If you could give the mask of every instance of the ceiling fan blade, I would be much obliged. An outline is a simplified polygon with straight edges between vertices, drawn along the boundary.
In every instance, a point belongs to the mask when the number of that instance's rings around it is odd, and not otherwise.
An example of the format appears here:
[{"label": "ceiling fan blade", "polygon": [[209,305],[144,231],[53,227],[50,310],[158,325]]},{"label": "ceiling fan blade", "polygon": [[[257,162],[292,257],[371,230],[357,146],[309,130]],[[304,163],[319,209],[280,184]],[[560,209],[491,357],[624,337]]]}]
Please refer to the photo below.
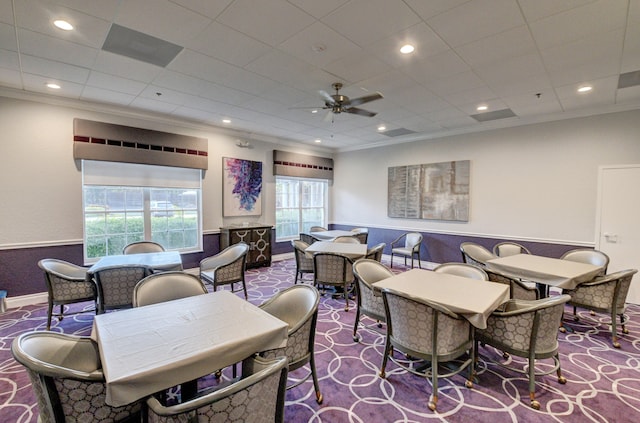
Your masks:
[{"label": "ceiling fan blade", "polygon": [[362,109],[354,107],[351,107],[343,109],[343,112],[359,115],[368,117],[372,117],[377,115],[377,113]]},{"label": "ceiling fan blade", "polygon": [[350,99],[349,104],[349,105],[354,106],[384,98],[383,97],[382,93],[377,92],[377,93],[372,94],[357,98],[353,99]]},{"label": "ceiling fan blade", "polygon": [[329,105],[333,105],[335,104],[335,100],[326,92],[322,90],[320,90],[319,93],[325,102],[325,103]]}]

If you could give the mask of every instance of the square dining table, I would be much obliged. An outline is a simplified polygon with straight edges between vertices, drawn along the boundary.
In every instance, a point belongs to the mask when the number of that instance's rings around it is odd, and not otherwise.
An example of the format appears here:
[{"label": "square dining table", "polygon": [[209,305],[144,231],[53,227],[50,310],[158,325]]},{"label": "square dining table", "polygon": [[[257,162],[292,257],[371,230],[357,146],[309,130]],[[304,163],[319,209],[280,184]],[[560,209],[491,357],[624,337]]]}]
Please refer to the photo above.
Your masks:
[{"label": "square dining table", "polygon": [[353,260],[363,258],[367,253],[367,245],[358,243],[338,243],[327,241],[317,241],[306,248],[305,253],[309,256],[319,252],[326,253],[333,253],[345,256]]},{"label": "square dining table", "polygon": [[549,287],[553,287],[572,290],[576,288],[580,283],[592,280],[604,269],[601,266],[561,259],[527,254],[517,254],[515,255],[491,259],[486,262],[487,269],[500,271],[524,280],[534,282],[545,286],[544,292],[547,292]]},{"label": "square dining table", "polygon": [[306,234],[316,238],[323,241],[332,241],[336,238],[342,236],[353,236],[356,234],[352,231],[338,230],[327,230],[329,231],[308,232]]},{"label": "square dining table", "polygon": [[487,328],[487,317],[504,302],[509,300],[509,287],[504,284],[477,280],[450,274],[436,272],[424,269],[413,269],[382,280],[373,284],[373,288],[381,290],[388,288],[414,298],[430,301],[443,306],[467,319],[474,326],[481,329]]},{"label": "square dining table", "polygon": [[239,362],[257,352],[286,347],[289,325],[228,291],[219,291],[211,293],[120,311],[97,315],[94,320],[91,337],[97,342],[106,381],[106,402],[115,407],[124,405],[171,387],[188,382]]},{"label": "square dining table", "polygon": [[142,253],[134,254],[124,254],[105,256],[101,258],[89,268],[88,273],[91,274],[101,269],[112,266],[141,265],[145,265],[155,271],[164,271],[183,270],[182,261],[180,253],[176,251],[167,251],[165,252]]}]

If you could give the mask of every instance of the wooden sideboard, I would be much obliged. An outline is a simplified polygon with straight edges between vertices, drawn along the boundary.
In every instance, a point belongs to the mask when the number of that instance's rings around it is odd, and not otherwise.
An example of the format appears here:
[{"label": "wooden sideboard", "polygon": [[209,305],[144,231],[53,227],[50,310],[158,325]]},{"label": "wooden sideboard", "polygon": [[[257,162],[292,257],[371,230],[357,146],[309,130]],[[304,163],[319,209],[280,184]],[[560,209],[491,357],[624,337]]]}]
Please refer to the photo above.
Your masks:
[{"label": "wooden sideboard", "polygon": [[246,263],[247,268],[260,267],[270,267],[272,255],[271,250],[271,236],[272,226],[268,225],[251,224],[247,226],[239,225],[233,225],[221,227],[220,242],[221,250],[229,246],[241,242],[245,242],[249,247]]}]

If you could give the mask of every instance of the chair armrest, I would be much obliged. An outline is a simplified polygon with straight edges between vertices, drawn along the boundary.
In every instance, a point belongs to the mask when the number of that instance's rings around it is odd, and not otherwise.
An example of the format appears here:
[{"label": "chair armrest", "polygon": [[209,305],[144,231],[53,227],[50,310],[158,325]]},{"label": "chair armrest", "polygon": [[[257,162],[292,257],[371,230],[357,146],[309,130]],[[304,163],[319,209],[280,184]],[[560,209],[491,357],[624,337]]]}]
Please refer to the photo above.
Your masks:
[{"label": "chair armrest", "polygon": [[201,260],[200,265],[201,270],[206,271],[214,270],[222,266],[226,265],[230,263],[227,257],[212,256]]},{"label": "chair armrest", "polygon": [[406,235],[407,234],[403,234],[391,242],[390,246],[393,248],[395,244],[399,243]]},{"label": "chair armrest", "polygon": [[562,303],[568,302],[571,298],[569,295],[562,295],[536,300],[531,300],[511,299],[502,304],[501,310],[492,312],[492,316],[499,317],[506,317],[526,313]]}]

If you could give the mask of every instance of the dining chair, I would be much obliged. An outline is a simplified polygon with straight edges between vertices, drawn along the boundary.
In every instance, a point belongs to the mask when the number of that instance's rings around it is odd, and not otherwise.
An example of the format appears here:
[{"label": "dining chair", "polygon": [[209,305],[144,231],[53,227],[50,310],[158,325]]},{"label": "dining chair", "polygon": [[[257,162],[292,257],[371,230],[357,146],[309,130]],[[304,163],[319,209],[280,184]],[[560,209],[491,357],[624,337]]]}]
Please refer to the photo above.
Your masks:
[{"label": "dining chair", "polygon": [[[425,300],[414,298],[386,287],[382,292],[386,315],[387,331],[380,376],[385,379],[387,363],[389,359],[408,372],[431,380],[432,392],[427,407],[434,412],[437,408],[438,398],[438,379],[453,376],[468,368],[468,377],[464,385],[469,388],[473,387],[474,339],[474,332],[468,320],[441,305]],[[411,358],[410,363],[415,364],[413,360],[417,359],[426,361],[429,365],[423,370],[394,357],[394,349]]]},{"label": "dining chair", "polygon": [[570,297],[569,305],[573,306],[574,322],[579,320],[576,312],[578,307],[609,314],[610,318],[612,345],[616,348],[622,347],[618,341],[617,330],[617,321],[616,316],[619,317],[623,335],[630,333],[625,325],[626,321],[625,313],[626,307],[626,300],[633,276],[637,273],[637,269],[629,269],[597,277],[592,281],[581,283],[573,290],[563,290],[563,294],[568,294]]},{"label": "dining chair", "polygon": [[484,270],[491,282],[501,283],[509,286],[510,299],[535,300],[539,299],[541,297],[540,292],[535,285],[535,283],[530,282],[526,282],[502,272],[485,268]]},{"label": "dining chair", "polygon": [[361,244],[361,241],[355,236],[339,236],[335,238],[333,242],[336,243],[346,243]]},{"label": "dining chair", "polygon": [[[507,357],[508,362],[495,361],[495,363],[511,371],[527,374],[529,383],[529,397],[531,407],[536,410],[540,410],[540,404],[535,398],[535,378],[555,371],[560,384],[566,384],[566,378],[562,375],[559,356],[557,335],[565,305],[570,298],[567,294],[532,301],[515,299],[510,300],[503,304],[501,308],[490,315],[487,320],[487,327],[483,329],[476,329],[475,344],[476,351],[479,343],[491,346],[501,351],[501,357]],[[527,365],[519,368],[514,365],[505,353],[528,359]],[[553,365],[545,368],[536,368],[536,360],[553,359]]]},{"label": "dining chair", "polygon": [[493,254],[499,257],[504,257],[513,255],[518,254],[531,254],[527,248],[520,244],[515,242],[505,241],[506,242],[501,242],[495,245],[492,250]]},{"label": "dining chair", "polygon": [[[46,329],[50,330],[53,315],[61,321],[65,315],[72,315],[82,313],[91,312],[95,313],[98,309],[97,298],[97,289],[95,283],[88,277],[87,268],[76,265],[62,260],[54,259],[43,259],[38,262],[39,268],[43,270],[48,293],[48,301],[47,324]],[[92,309],[83,309],[75,312],[65,311],[65,305],[83,302],[92,301],[94,306]],[[59,306],[59,312],[54,314],[54,306]]]},{"label": "dining chair", "polygon": [[602,276],[606,274],[610,259],[608,255],[601,251],[592,249],[588,249],[576,249],[568,251],[561,256],[561,259],[595,265],[603,268],[599,275]]},{"label": "dining chair", "polygon": [[365,258],[370,259],[377,260],[375,261],[381,262],[384,248],[385,248],[386,244],[387,243],[380,243],[368,249]]},{"label": "dining chair", "polygon": [[287,356],[289,373],[309,364],[310,372],[291,385],[287,386],[287,390],[298,386],[307,380],[311,375],[313,382],[317,403],[322,404],[323,396],[320,390],[315,363],[315,355],[314,350],[317,318],[320,295],[317,289],[309,285],[295,285],[281,291],[259,306],[264,311],[287,323],[289,327],[287,344],[284,349],[268,350],[259,354],[266,358],[273,358],[283,354]]},{"label": "dining chair", "polygon": [[313,265],[313,258],[305,253],[305,249],[310,245],[301,240],[291,240],[291,243],[294,249],[294,254],[296,262],[296,275],[294,280],[294,284],[297,284],[298,280],[304,283],[304,274],[313,274],[314,270]]},{"label": "dining chair", "polygon": [[178,299],[198,295],[207,294],[208,290],[202,281],[197,276],[181,271],[168,271],[170,272],[156,273],[148,276],[138,282],[135,286],[133,292],[133,307],[139,307]]},{"label": "dining chair", "polygon": [[113,407],[106,404],[106,386],[97,345],[90,337],[78,336],[53,332],[36,331],[21,334],[11,343],[11,352],[16,361],[25,367],[37,401],[39,414],[37,422],[48,423],[87,422],[107,422],[140,421],[141,403],[136,402],[120,407]]},{"label": "dining chair", "polygon": [[353,271],[355,279],[356,295],[356,312],[353,331],[353,340],[358,343],[360,339],[357,334],[358,327],[361,322],[361,317],[365,316],[375,320],[378,328],[382,328],[382,323],[386,322],[386,316],[382,296],[380,292],[376,292],[373,286],[374,283],[393,276],[394,274],[385,266],[378,261],[366,258],[357,260],[353,265]]},{"label": "dining chair", "polygon": [[239,292],[234,289],[234,283],[241,283],[245,299],[248,299],[245,279],[246,257],[250,247],[246,243],[242,242],[229,246],[215,256],[206,258],[200,261],[199,267],[200,271],[199,274],[202,281],[213,286],[213,291],[216,291],[219,286],[227,285],[231,285],[231,292]]},{"label": "dining chair", "polygon": [[128,254],[151,253],[156,252],[164,252],[165,248],[160,244],[156,242],[150,241],[140,241],[136,242],[133,242],[127,245],[123,249],[123,254],[127,255]]},{"label": "dining chair", "polygon": [[329,229],[319,226],[311,226],[309,231],[312,232],[324,232],[328,230]]},{"label": "dining chair", "polygon": [[497,256],[487,249],[479,244],[471,242],[464,242],[460,244],[460,249],[462,256],[463,262],[468,264],[472,264],[480,267],[484,269],[488,260],[497,258]]},{"label": "dining chair", "polygon": [[319,253],[313,255],[314,265],[314,286],[317,287],[333,286],[342,289],[345,302],[345,311],[349,311],[349,289],[353,282],[352,260],[343,255],[332,253]]},{"label": "dining chair", "polygon": [[391,242],[390,246],[391,248],[391,267],[393,267],[393,255],[399,255],[404,257],[404,264],[406,267],[407,257],[411,257],[411,268],[414,268],[414,257],[417,257],[419,268],[421,268],[420,249],[423,238],[422,234],[415,232],[408,233],[405,233],[400,236]]},{"label": "dining chair", "polygon": [[351,232],[353,232],[355,237],[359,240],[359,242],[363,244],[367,244],[368,242],[368,232],[369,232],[368,228],[364,227],[358,227],[360,228],[355,228],[351,229]]},{"label": "dining chair", "polygon": [[228,383],[199,392],[196,397],[187,401],[168,406],[161,403],[159,399],[153,396],[146,400],[146,407],[149,423],[205,422],[228,422],[279,423],[284,422],[285,389],[287,377],[287,357],[281,357],[268,361],[258,357],[251,357],[243,361],[241,377],[233,379]]},{"label": "dining chair", "polygon": [[439,273],[444,273],[463,277],[478,280],[487,281],[488,277],[487,273],[482,269],[476,266],[470,264],[462,263],[453,263],[445,263],[441,264],[434,268],[434,272]]},{"label": "dining chair", "polygon": [[299,236],[300,236],[300,240],[304,242],[309,245],[314,244],[312,243],[316,242],[321,240],[309,234],[305,233],[300,233]]},{"label": "dining chair", "polygon": [[125,308],[133,307],[133,291],[137,283],[154,272],[147,266],[130,264],[126,265],[109,266],[101,268],[93,273],[93,278],[96,284],[98,293],[98,315],[110,310]]}]

